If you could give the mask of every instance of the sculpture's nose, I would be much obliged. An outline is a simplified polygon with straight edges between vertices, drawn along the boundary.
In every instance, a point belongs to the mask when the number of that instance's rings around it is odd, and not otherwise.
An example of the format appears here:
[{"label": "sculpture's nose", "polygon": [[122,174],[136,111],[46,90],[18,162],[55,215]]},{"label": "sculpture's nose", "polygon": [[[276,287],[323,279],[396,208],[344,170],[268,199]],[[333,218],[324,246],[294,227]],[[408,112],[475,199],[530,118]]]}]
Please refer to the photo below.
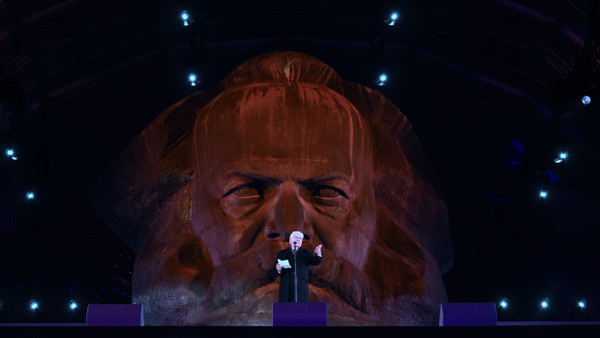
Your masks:
[{"label": "sculpture's nose", "polygon": [[307,221],[306,207],[300,195],[301,185],[294,182],[285,181],[279,185],[277,199],[273,207],[271,219],[266,230],[266,234],[269,239],[281,238],[287,242],[291,233],[296,230],[301,231],[304,235],[304,240],[309,240],[313,234],[312,228]]}]

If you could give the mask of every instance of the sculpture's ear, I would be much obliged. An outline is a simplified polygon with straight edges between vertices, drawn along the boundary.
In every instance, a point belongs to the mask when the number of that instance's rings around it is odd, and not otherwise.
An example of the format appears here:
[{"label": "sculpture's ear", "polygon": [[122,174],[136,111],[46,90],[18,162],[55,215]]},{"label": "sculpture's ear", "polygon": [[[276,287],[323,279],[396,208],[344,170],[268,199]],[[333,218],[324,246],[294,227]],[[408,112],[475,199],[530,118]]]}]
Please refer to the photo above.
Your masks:
[{"label": "sculpture's ear", "polygon": [[377,209],[377,230],[374,238],[365,271],[377,288],[381,297],[397,297],[403,294],[411,293],[421,296],[426,292],[423,281],[426,268],[426,264],[423,250],[420,245],[404,232],[395,222],[385,206],[381,205]]},{"label": "sculpture's ear", "polygon": [[99,215],[115,234],[123,240],[137,253],[148,235],[156,217],[178,190],[187,184],[194,173],[194,159],[192,130],[197,116],[202,107],[215,96],[213,91],[202,91],[194,94],[174,104],[164,111],[108,166],[101,173],[88,189],[88,197]]},{"label": "sculpture's ear", "polygon": [[450,269],[454,261],[454,256],[448,221],[447,207],[436,177],[427,159],[412,125],[407,118],[393,102],[375,90],[354,83],[346,82],[338,89],[363,115],[370,125],[374,145],[373,160],[375,196],[378,205],[384,205],[393,213],[392,217],[404,231],[425,249],[438,261],[442,274]]}]

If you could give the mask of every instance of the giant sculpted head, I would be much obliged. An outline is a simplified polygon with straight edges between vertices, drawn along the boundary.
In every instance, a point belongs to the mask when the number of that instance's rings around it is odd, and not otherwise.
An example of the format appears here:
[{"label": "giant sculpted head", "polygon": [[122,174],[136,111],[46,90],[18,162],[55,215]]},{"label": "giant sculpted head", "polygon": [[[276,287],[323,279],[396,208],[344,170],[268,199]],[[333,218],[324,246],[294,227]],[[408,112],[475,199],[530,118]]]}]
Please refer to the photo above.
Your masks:
[{"label": "giant sculpted head", "polygon": [[143,304],[146,325],[271,325],[272,303],[277,301],[278,280],[269,283],[265,272],[272,266],[278,251],[286,247],[289,234],[295,230],[303,231],[306,249],[323,244],[323,263],[310,269],[310,301],[328,302],[328,325],[436,325],[440,303],[447,300],[441,275],[452,266],[453,258],[445,205],[433,183],[433,178],[408,119],[387,99],[372,89],[342,80],[330,67],[307,55],[294,52],[275,52],[250,59],[231,72],[218,88],[194,94],[174,104],[156,118],[102,174],[89,191],[95,207],[113,231],[131,247],[136,255],[132,281],[133,302]]}]

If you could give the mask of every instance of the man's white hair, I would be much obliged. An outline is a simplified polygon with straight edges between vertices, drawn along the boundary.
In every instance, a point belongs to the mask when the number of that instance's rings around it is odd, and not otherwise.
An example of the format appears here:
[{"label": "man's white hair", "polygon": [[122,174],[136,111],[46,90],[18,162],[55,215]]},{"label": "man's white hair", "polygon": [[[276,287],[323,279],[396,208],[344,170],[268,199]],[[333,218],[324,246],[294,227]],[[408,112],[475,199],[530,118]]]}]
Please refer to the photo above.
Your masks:
[{"label": "man's white hair", "polygon": [[294,234],[299,234],[302,239],[304,238],[304,234],[302,232],[298,231],[293,231],[290,235],[291,238]]}]

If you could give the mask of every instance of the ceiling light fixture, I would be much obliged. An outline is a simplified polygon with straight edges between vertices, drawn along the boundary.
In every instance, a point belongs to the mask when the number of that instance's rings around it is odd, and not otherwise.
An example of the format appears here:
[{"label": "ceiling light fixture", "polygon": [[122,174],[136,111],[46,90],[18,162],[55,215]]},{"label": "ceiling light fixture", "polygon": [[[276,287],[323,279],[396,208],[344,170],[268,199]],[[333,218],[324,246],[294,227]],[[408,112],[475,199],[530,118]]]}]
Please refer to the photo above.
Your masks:
[{"label": "ceiling light fixture", "polygon": [[591,102],[591,98],[587,95],[586,95],[582,97],[581,102],[585,105],[589,105]]},{"label": "ceiling light fixture", "polygon": [[394,26],[396,22],[399,17],[399,16],[398,12],[395,11],[390,14],[390,16],[385,20],[384,21],[390,26]]},{"label": "ceiling light fixture", "polygon": [[189,22],[191,22],[191,20],[189,20],[189,15],[187,11],[182,11],[180,15],[182,21],[184,26],[189,26]]}]

